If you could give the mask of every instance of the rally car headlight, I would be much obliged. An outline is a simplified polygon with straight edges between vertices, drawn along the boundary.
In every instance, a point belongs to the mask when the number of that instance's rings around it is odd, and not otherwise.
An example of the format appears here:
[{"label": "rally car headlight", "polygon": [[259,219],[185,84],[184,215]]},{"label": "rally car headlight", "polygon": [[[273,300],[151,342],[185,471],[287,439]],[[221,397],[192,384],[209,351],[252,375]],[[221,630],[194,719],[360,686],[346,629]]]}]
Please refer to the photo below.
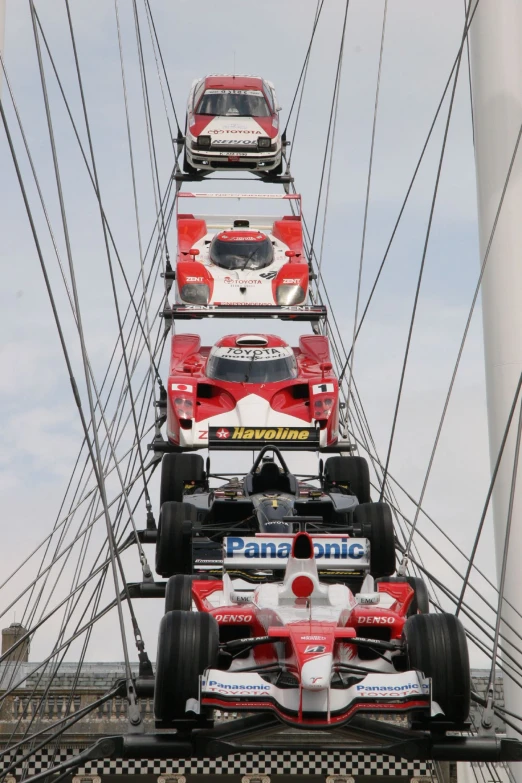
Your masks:
[{"label": "rally car headlight", "polygon": [[199,147],[208,148],[211,146],[211,139],[210,135],[202,135],[198,137],[198,145]]},{"label": "rally car headlight", "polygon": [[268,137],[258,137],[258,148],[263,149],[270,149],[271,143],[271,139]]},{"label": "rally car headlight", "polygon": [[183,300],[192,304],[199,304],[204,305],[208,304],[209,298],[209,286],[205,284],[187,284],[181,287],[181,297]]},{"label": "rally car headlight", "polygon": [[305,298],[305,293],[302,287],[298,285],[290,285],[280,285],[277,289],[276,296],[278,305],[294,305],[301,304]]}]

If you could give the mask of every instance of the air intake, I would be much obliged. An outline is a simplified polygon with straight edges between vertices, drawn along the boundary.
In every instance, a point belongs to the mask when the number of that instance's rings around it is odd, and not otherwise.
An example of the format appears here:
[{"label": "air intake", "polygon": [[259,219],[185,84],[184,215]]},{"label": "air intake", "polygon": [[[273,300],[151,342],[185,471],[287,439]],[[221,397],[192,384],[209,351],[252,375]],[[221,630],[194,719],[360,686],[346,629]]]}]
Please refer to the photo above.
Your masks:
[{"label": "air intake", "polygon": [[268,340],[264,337],[259,335],[244,335],[236,338],[236,346],[265,346],[268,344]]}]

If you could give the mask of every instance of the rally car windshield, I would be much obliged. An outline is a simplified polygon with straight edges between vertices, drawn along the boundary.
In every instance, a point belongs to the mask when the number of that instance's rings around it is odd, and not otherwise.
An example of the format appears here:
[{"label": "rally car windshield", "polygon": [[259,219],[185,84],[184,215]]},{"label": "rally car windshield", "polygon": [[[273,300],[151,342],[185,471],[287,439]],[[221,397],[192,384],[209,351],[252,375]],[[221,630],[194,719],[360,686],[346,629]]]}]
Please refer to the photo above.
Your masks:
[{"label": "rally car windshield", "polygon": [[244,92],[207,91],[203,96],[196,110],[196,114],[203,115],[245,117],[270,117],[270,110],[266,100],[262,93],[256,94],[248,94]]},{"label": "rally car windshield", "polygon": [[297,378],[297,364],[294,356],[289,356],[268,360],[260,360],[252,359],[248,361],[220,356],[211,355],[208,360],[206,371],[207,377],[222,381],[259,384],[283,381]]},{"label": "rally car windshield", "polygon": [[230,270],[257,270],[268,266],[273,262],[274,253],[272,244],[268,238],[258,241],[224,241],[216,237],[212,241],[210,248],[210,258],[213,263],[220,267]]}]

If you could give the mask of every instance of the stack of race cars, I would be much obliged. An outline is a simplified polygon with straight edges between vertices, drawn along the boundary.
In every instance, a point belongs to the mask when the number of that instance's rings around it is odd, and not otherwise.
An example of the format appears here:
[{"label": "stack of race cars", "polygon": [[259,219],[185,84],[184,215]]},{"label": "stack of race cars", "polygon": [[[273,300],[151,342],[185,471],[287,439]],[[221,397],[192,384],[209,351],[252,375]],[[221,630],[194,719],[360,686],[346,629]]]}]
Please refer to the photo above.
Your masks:
[{"label": "stack of race cars", "polygon": [[[304,251],[300,196],[294,194],[178,193],[176,269],[165,277],[171,302],[164,315],[175,323],[204,318],[268,318],[273,323],[301,322],[313,328],[292,347],[279,335],[246,331],[221,337],[212,345],[202,345],[200,335],[173,329],[167,390],[160,419],[167,436],[153,446],[162,453],[160,511],[156,542],[156,572],[167,579],[165,609],[159,632],[155,692],[155,714],[158,727],[190,729],[208,725],[214,711],[269,711],[293,726],[326,728],[344,723],[358,712],[403,714],[416,724],[463,729],[469,713],[470,677],[466,637],[457,617],[431,613],[427,589],[421,578],[396,575],[395,538],[392,511],[387,503],[372,501],[368,463],[352,453],[343,431],[339,390],[325,328],[326,309],[310,300],[311,267]],[[221,170],[248,170],[273,183],[282,173],[286,140],[279,131],[279,107],[273,86],[263,78],[215,75],[194,82],[189,95],[184,158],[185,180]],[[257,199],[277,206],[278,215],[200,215],[197,208],[201,199]],[[249,471],[233,477],[214,473],[197,449],[208,449],[219,464],[220,451],[259,451]],[[302,479],[290,472],[284,452],[330,452],[316,475]]]}]

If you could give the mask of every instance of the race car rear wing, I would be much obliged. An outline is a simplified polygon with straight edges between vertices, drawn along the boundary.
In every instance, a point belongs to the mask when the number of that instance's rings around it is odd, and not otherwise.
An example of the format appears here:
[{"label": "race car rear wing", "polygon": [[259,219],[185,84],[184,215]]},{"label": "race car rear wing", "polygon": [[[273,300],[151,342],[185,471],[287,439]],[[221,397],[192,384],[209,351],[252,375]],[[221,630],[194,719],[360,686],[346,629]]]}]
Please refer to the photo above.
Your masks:
[{"label": "race car rear wing", "polygon": [[295,305],[291,306],[263,305],[196,305],[174,304],[169,308],[165,308],[159,315],[165,319],[182,320],[209,318],[278,318],[282,320],[316,322],[327,317],[327,308],[323,305]]},{"label": "race car rear wing", "polygon": [[301,217],[301,209],[302,199],[300,194],[284,194],[262,193],[196,193],[179,191],[177,195],[178,203],[178,211],[179,209],[179,200],[184,198],[191,199],[234,199],[239,200],[243,199],[250,200],[277,201],[286,201],[296,205],[297,211],[297,215]]},{"label": "race car rear wing", "polygon": [[[246,571],[253,570],[278,570],[285,569],[291,553],[293,535],[275,535],[259,534],[253,537],[243,536],[228,536],[223,539],[223,569]],[[352,538],[344,534],[317,534],[311,536],[313,542],[315,562],[321,571],[333,570],[339,573],[367,572],[370,568],[370,545],[367,538]]]}]

